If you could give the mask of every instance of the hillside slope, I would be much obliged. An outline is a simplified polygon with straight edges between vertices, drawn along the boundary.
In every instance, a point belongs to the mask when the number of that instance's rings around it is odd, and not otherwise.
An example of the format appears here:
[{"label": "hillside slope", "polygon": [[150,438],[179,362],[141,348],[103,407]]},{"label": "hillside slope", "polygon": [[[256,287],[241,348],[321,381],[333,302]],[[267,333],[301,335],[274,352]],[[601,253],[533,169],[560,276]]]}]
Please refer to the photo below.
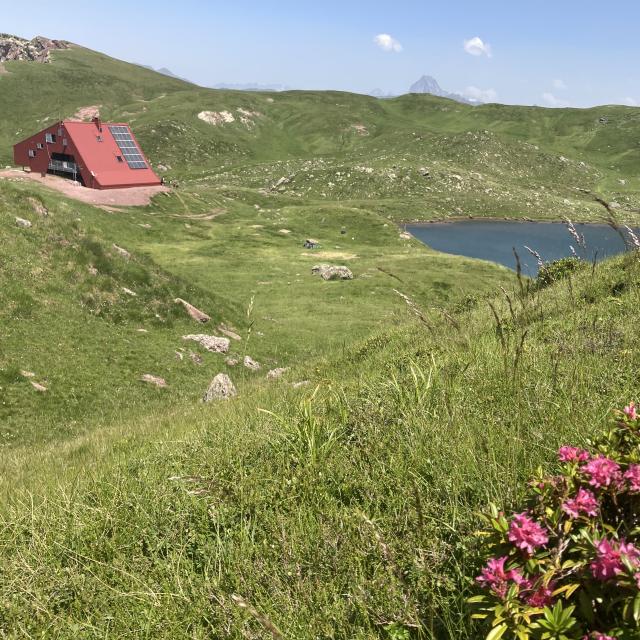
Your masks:
[{"label": "hillside slope", "polygon": [[[472,639],[481,635],[468,620],[464,606],[477,566],[474,551],[475,512],[490,501],[512,505],[537,465],[552,467],[557,446],[569,442],[581,445],[616,405],[638,394],[637,308],[640,301],[640,268],[636,255],[628,255],[539,292],[508,291],[493,301],[499,325],[485,302],[471,310],[446,313],[422,311],[422,319],[403,329],[381,333],[314,367],[308,391],[280,385],[258,389],[214,411],[207,407],[176,411],[143,420],[142,431],[163,435],[150,446],[133,440],[95,466],[90,477],[74,478],[73,494],[67,487],[74,475],[64,469],[66,459],[92,458],[106,446],[98,434],[84,439],[58,459],[33,457],[31,472],[41,479],[35,499],[14,486],[0,526],[3,580],[0,626],[11,637],[48,630],[63,638],[137,635],[141,638],[265,637],[272,628],[274,637],[388,638],[393,629],[401,637]],[[53,471],[61,488],[46,487]]]}]

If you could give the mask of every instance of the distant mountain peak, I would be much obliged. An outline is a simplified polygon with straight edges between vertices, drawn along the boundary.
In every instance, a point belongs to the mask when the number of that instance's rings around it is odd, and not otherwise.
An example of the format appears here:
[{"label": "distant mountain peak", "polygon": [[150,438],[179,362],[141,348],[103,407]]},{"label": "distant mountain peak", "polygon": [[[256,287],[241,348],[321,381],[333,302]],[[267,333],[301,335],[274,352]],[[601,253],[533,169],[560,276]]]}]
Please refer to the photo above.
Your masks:
[{"label": "distant mountain peak", "polygon": [[436,79],[428,75],[423,75],[418,81],[411,85],[409,92],[412,93],[426,93],[442,97],[445,97],[446,93],[441,88]]},{"label": "distant mountain peak", "polygon": [[459,94],[448,92],[442,89],[436,79],[428,75],[423,75],[418,81],[411,85],[409,89],[409,93],[428,94],[440,97],[451,99],[464,104],[478,104],[478,101],[470,100]]},{"label": "distant mountain peak", "polygon": [[54,40],[40,36],[34,38],[29,40],[10,34],[0,34],[0,63],[7,61],[30,61],[42,63],[47,63],[51,61],[50,53],[52,50],[69,49],[72,45],[68,41]]}]

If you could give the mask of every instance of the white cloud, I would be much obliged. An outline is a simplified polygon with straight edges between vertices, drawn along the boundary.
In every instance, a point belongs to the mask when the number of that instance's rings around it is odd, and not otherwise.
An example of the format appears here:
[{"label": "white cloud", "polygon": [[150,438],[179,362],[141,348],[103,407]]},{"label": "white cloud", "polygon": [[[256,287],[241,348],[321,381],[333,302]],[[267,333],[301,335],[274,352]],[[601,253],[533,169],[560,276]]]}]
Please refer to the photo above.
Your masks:
[{"label": "white cloud", "polygon": [[397,53],[401,52],[403,48],[399,41],[398,41],[389,34],[382,33],[375,36],[374,40],[375,44],[383,50],[389,52],[393,52]]},{"label": "white cloud", "polygon": [[542,93],[543,100],[548,106],[557,108],[568,107],[569,103],[566,101],[558,98],[553,94],[549,92]]},{"label": "white cloud", "polygon": [[497,98],[497,92],[493,89],[481,89],[477,87],[473,86],[469,86],[463,91],[463,95],[468,98],[475,101],[486,103],[490,102],[494,102]]},{"label": "white cloud", "polygon": [[562,79],[557,78],[553,80],[553,87],[558,90],[565,90],[567,89],[567,85],[565,83]]},{"label": "white cloud", "polygon": [[484,55],[491,58],[491,46],[487,43],[483,42],[481,38],[476,36],[468,40],[464,40],[464,50],[469,54],[475,56],[480,56]]}]

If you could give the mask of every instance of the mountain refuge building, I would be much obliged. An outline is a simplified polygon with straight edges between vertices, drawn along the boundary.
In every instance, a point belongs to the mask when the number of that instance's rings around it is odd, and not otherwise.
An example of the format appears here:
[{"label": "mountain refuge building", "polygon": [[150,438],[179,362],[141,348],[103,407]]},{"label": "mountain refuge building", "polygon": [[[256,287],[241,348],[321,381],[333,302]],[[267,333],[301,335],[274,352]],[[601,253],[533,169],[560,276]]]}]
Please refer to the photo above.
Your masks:
[{"label": "mountain refuge building", "polygon": [[98,189],[109,189],[160,185],[161,181],[151,168],[128,124],[124,123],[104,123],[97,117],[90,122],[60,121],[14,146],[14,164],[42,174],[53,174],[74,180],[89,188]]}]

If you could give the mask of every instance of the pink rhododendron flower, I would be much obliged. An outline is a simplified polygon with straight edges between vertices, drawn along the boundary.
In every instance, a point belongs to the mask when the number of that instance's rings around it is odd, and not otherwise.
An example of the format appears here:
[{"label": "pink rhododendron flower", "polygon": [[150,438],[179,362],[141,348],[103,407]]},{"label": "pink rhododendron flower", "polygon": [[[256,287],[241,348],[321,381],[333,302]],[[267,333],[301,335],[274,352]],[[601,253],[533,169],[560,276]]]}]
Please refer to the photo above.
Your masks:
[{"label": "pink rhododendron flower", "polygon": [[536,548],[546,545],[548,541],[548,535],[540,524],[534,520],[525,512],[519,514],[515,514],[509,528],[508,539],[519,549],[531,555]]},{"label": "pink rhododendron flower", "polygon": [[552,605],[553,603],[553,589],[551,585],[547,587],[543,586],[540,587],[525,599],[526,604],[533,607],[539,608]]},{"label": "pink rhododendron flower", "polygon": [[587,635],[583,636],[582,640],[616,640],[615,638],[599,632],[594,632],[594,633]]},{"label": "pink rhododendron flower", "polygon": [[583,462],[588,460],[590,456],[588,452],[582,449],[575,447],[568,446],[564,446],[559,449],[558,453],[558,457],[561,462]]},{"label": "pink rhododendron flower", "polygon": [[640,492],[640,464],[631,464],[626,472],[625,471],[624,477],[628,482],[630,490],[634,492]]},{"label": "pink rhododendron flower", "polygon": [[623,540],[619,541],[620,542],[603,539],[595,545],[596,549],[596,558],[591,562],[590,566],[593,576],[597,579],[603,581],[609,580],[615,577],[624,571],[623,557],[633,564],[640,565],[640,552],[632,543],[627,543]]},{"label": "pink rhododendron flower", "polygon": [[513,582],[518,585],[523,581],[522,572],[518,569],[505,570],[504,566],[508,558],[505,556],[497,558],[491,558],[483,569],[481,575],[476,578],[476,581],[485,587],[489,587],[498,597],[505,598],[509,586],[509,582]]},{"label": "pink rhododendron flower", "polygon": [[637,414],[636,405],[634,401],[631,401],[628,405],[624,407],[623,412],[630,420],[636,420],[637,418]]},{"label": "pink rhododendron flower", "polygon": [[562,505],[562,509],[572,518],[577,518],[582,514],[590,516],[596,516],[598,513],[599,505],[598,501],[592,492],[581,487],[574,498],[566,500]]},{"label": "pink rhododendron flower", "polygon": [[597,488],[613,486],[617,485],[620,481],[622,477],[620,466],[614,461],[602,455],[601,455],[587,462],[581,469],[589,478],[589,484]]}]

